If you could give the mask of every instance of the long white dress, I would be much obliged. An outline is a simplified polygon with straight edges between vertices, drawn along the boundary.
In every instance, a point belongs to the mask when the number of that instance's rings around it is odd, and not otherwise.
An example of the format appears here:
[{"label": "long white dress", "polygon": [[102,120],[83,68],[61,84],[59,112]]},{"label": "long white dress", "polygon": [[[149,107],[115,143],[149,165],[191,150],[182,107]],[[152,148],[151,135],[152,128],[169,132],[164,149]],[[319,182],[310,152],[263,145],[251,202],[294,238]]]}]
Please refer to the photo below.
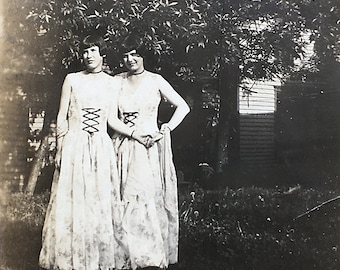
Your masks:
[{"label": "long white dress", "polygon": [[[115,219],[115,235],[117,243],[115,254],[117,269],[133,269],[151,266],[165,268],[170,264],[177,263],[178,243],[178,216],[177,193],[177,182],[175,169],[172,160],[170,141],[170,135],[166,134],[164,139],[148,149],[133,139],[122,136],[115,137],[113,141],[117,155],[120,199],[115,209],[120,209],[120,216]],[[122,121],[144,134],[152,134],[158,130],[157,122],[158,110],[161,99],[161,95],[156,82],[159,75],[147,73],[149,83],[144,83],[141,88],[131,92],[126,85],[127,73],[121,75],[123,81],[118,100],[119,114]]]},{"label": "long white dress", "polygon": [[[80,83],[72,86],[68,114],[69,131],[64,138],[62,146],[60,170],[56,170],[51,191],[51,196],[43,229],[43,239],[39,262],[40,266],[46,269],[71,270],[84,270],[111,269],[115,268],[114,259],[114,242],[112,209],[114,198],[112,183],[118,179],[114,151],[111,138],[107,133],[107,121],[112,94],[107,86],[109,75],[103,74],[103,78],[95,89],[83,89]],[[81,73],[75,73],[70,75],[73,81],[83,81],[85,75]]]}]

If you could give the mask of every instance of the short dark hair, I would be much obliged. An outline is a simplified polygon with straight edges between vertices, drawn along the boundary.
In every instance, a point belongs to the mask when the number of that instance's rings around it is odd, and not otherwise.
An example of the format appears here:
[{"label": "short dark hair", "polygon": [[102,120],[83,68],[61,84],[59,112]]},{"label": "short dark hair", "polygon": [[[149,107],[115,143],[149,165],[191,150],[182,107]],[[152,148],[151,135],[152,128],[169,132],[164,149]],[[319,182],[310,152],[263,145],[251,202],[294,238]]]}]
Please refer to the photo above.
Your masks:
[{"label": "short dark hair", "polygon": [[135,36],[129,35],[124,39],[122,43],[122,47],[121,54],[123,54],[129,52],[133,50],[136,50],[137,53],[143,57],[145,57],[148,51],[144,45],[141,39]]},{"label": "short dark hair", "polygon": [[101,56],[106,55],[107,51],[107,46],[103,38],[99,36],[93,35],[87,35],[83,40],[80,46],[80,52],[82,52],[86,49],[94,46],[98,46],[99,47],[99,51]]}]

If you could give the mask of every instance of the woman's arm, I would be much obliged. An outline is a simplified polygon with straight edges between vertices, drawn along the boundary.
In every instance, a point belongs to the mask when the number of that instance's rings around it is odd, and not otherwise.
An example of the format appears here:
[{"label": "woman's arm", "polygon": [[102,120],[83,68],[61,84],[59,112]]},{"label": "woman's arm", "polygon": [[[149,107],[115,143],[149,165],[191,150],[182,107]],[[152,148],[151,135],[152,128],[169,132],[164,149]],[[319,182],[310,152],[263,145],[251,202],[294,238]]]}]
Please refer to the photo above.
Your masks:
[{"label": "woman's arm", "polygon": [[175,129],[183,120],[188,113],[190,112],[190,108],[186,102],[173,88],[162,76],[158,75],[157,74],[157,79],[159,90],[164,97],[176,108],[172,116],[167,124],[166,124],[171,131]]},{"label": "woman's arm", "polygon": [[166,98],[174,107],[175,105],[175,110],[173,114],[168,123],[162,125],[160,131],[153,134],[151,138],[146,141],[146,146],[149,147],[153,146],[156,142],[163,138],[166,129],[173,130],[182,122],[186,115],[190,112],[190,108],[186,102],[173,88],[162,76],[156,74],[157,78],[157,82],[158,88],[162,96]]},{"label": "woman's arm", "polygon": [[60,154],[64,135],[67,133],[68,129],[67,115],[70,101],[71,87],[72,89],[70,75],[67,75],[63,83],[61,96],[58,114],[57,117],[57,148],[55,160],[56,166],[59,167],[60,165],[61,158]]},{"label": "woman's arm", "polygon": [[121,121],[118,117],[118,104],[119,90],[121,86],[121,78],[118,76],[111,78],[110,86],[112,95],[110,98],[112,98],[108,120],[108,125],[116,131],[128,137],[130,137],[145,145],[145,140],[146,136],[142,136],[139,132],[139,131],[132,127],[130,127]]},{"label": "woman's arm", "polygon": [[67,116],[70,100],[71,89],[72,89],[71,83],[70,74],[66,76],[66,77],[63,84],[62,89],[60,102],[59,109],[57,117],[57,136],[59,137],[65,135],[68,129]]}]

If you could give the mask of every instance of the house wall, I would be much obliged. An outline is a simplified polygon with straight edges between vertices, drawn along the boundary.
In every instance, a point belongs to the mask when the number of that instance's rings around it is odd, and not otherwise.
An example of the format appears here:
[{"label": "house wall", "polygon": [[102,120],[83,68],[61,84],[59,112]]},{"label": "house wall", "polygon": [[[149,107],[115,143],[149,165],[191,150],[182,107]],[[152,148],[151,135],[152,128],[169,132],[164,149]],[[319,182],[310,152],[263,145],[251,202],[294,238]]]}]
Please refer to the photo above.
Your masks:
[{"label": "house wall", "polygon": [[27,140],[28,136],[28,113],[26,104],[23,96],[19,94],[11,94],[2,92],[0,96],[0,172],[0,182],[2,186],[5,185],[12,189],[17,189],[24,184],[23,183],[27,168],[26,161],[28,148],[28,144]]},{"label": "house wall", "polygon": [[252,169],[267,168],[273,166],[275,162],[275,114],[277,106],[277,87],[281,84],[277,81],[267,81],[265,82],[246,82],[239,88],[238,99],[239,97],[238,106],[240,123],[239,130],[239,138],[240,142],[239,147],[239,154],[240,164],[243,169]]}]

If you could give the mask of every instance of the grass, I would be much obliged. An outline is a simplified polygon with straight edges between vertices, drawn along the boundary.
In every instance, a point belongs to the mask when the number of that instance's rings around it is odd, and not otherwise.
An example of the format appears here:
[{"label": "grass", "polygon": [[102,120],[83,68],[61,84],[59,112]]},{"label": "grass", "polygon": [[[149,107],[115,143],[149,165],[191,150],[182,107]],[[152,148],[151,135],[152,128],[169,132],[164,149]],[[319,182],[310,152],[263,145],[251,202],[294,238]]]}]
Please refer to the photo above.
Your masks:
[{"label": "grass", "polygon": [[[298,186],[290,191],[278,187],[269,189],[252,187],[235,189],[226,188],[218,191],[206,191],[197,187],[190,187],[189,190],[180,194],[180,260],[179,264],[170,268],[181,270],[211,270],[242,270],[253,269],[257,270],[302,269],[318,269],[322,270],[335,269],[340,269],[340,217],[337,212],[340,207],[340,200],[335,200],[329,203],[321,205],[326,201],[339,195],[338,191],[320,191],[310,188],[305,190]],[[38,257],[41,241],[41,230],[48,201],[49,193],[43,193],[31,197],[22,193],[14,193],[9,196],[7,202],[2,202],[3,206],[0,214],[0,270],[23,270],[38,269]],[[310,213],[306,212],[319,205]],[[302,213],[306,214],[298,218]]]},{"label": "grass", "polygon": [[16,193],[10,195],[8,202],[3,207],[0,216],[0,234],[1,238],[0,255],[0,270],[21,270],[38,269],[38,256],[41,246],[41,231],[49,195],[48,193],[41,194],[33,197],[22,193]]},{"label": "grass", "polygon": [[182,206],[181,231],[181,249],[182,261],[187,265],[182,269],[257,269],[261,270],[270,269],[340,269],[339,258],[340,258],[339,247],[340,242],[339,231],[340,220],[338,216],[338,210],[340,206],[340,199],[320,207],[308,214],[296,219],[299,215],[337,195],[336,191],[319,191],[312,189],[302,189],[298,186],[289,192],[284,189],[277,188],[269,189],[250,187],[233,190],[229,189],[209,192],[198,189],[193,192],[191,198],[187,198]]}]

